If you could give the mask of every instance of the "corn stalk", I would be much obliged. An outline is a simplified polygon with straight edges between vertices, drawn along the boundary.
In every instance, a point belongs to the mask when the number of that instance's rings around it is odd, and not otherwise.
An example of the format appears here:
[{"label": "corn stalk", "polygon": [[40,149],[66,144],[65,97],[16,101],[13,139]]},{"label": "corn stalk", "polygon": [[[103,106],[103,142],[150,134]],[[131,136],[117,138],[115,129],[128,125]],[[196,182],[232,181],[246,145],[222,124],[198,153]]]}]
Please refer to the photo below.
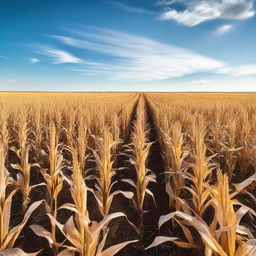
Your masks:
[{"label": "corn stalk", "polygon": [[205,143],[205,136],[206,132],[205,127],[205,122],[202,116],[198,121],[199,122],[194,121],[192,128],[193,140],[194,148],[192,152],[192,157],[194,162],[191,164],[192,168],[192,173],[186,173],[192,183],[191,188],[188,184],[185,188],[190,192],[192,196],[192,200],[194,209],[197,214],[202,217],[204,213],[204,206],[210,194],[209,190],[207,188],[208,182],[213,170],[216,169],[216,164],[210,160],[216,155],[207,156],[207,147]]},{"label": "corn stalk", "polygon": [[36,163],[32,163],[34,164],[29,163],[29,156],[30,148],[28,135],[30,130],[28,126],[27,115],[27,114],[22,112],[21,115],[18,125],[18,148],[14,147],[11,147],[11,150],[14,151],[19,159],[19,163],[15,164],[11,164],[12,168],[18,170],[17,179],[20,188],[22,193],[22,208],[24,213],[25,213],[28,207],[30,200],[29,196],[32,189],[43,184],[38,184],[30,187],[31,167],[35,166],[39,167],[40,166]]},{"label": "corn stalk", "polygon": [[103,217],[107,216],[109,212],[112,202],[114,198],[117,194],[123,194],[126,198],[130,199],[133,197],[133,193],[119,190],[112,192],[112,188],[115,182],[113,182],[113,178],[116,173],[116,169],[112,167],[115,159],[113,159],[112,150],[116,148],[116,144],[120,143],[120,141],[115,141],[111,132],[108,127],[104,126],[103,130],[103,134],[102,138],[100,137],[94,137],[95,140],[96,150],[92,150],[95,158],[97,173],[98,177],[95,177],[96,183],[95,188],[94,195],[97,201],[100,212]]},{"label": "corn stalk", "polygon": [[[57,204],[58,200],[58,196],[61,190],[63,185],[63,181],[62,170],[64,167],[64,163],[63,156],[60,149],[60,144],[57,142],[59,141],[54,122],[52,121],[49,126],[49,143],[48,147],[49,155],[48,154],[49,160],[49,169],[41,169],[41,172],[46,182],[47,192],[45,205],[47,214],[53,216],[56,220],[57,216],[58,205]],[[55,256],[58,254],[58,244],[56,240],[56,228],[55,223],[51,222],[52,226],[51,232],[54,243],[52,243],[53,247],[52,248]]]},{"label": "corn stalk", "polygon": [[184,136],[181,131],[181,125],[177,120],[173,125],[171,131],[171,136],[163,131],[162,132],[163,141],[164,147],[164,157],[166,160],[166,174],[167,178],[166,185],[166,191],[169,197],[169,207],[172,208],[174,207],[176,210],[180,210],[181,207],[179,198],[182,190],[183,190],[185,183],[185,179],[186,175],[187,167],[184,161],[184,159],[188,156],[189,152],[183,150]]},{"label": "corn stalk", "polygon": [[[15,256],[24,255],[30,255],[25,253],[20,249],[13,247],[21,231],[36,208],[40,205],[42,201],[38,201],[32,204],[27,210],[22,221],[17,225],[11,228],[10,224],[11,214],[12,199],[18,188],[12,187],[17,184],[10,176],[8,171],[5,166],[5,151],[3,146],[0,142],[0,185],[1,183],[0,190],[0,255],[11,255]],[[12,186],[8,194],[6,193],[8,186]],[[32,255],[36,255],[39,253],[29,254]]]}]

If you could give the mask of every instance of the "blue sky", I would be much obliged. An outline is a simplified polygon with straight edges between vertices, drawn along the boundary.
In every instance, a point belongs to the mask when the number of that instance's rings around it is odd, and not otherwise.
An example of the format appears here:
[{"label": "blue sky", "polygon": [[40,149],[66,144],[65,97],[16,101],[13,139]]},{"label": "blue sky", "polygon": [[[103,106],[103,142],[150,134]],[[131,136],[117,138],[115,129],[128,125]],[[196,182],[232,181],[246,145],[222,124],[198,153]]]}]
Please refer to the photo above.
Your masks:
[{"label": "blue sky", "polygon": [[0,0],[0,90],[71,91],[187,91],[255,91],[256,77],[256,2],[251,0],[118,0]]}]

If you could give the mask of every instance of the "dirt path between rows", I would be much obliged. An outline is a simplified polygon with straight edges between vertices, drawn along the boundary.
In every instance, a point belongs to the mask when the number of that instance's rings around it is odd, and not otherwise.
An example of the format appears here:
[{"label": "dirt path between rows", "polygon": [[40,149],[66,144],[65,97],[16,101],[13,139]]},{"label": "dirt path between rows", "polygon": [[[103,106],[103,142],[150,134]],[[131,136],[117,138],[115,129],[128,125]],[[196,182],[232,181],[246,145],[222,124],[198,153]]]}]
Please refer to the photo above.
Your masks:
[{"label": "dirt path between rows", "polygon": [[[151,232],[151,237],[147,237],[151,244],[155,236],[175,236],[179,237],[179,235],[174,232],[167,223],[159,232],[158,227],[159,218],[163,215],[170,213],[170,209],[168,203],[169,199],[167,194],[165,190],[164,169],[164,164],[163,157],[164,157],[157,132],[156,123],[150,101],[145,94],[146,108],[148,118],[148,122],[150,129],[150,141],[155,141],[151,148],[149,157],[148,162],[148,168],[156,174],[158,183],[153,185],[151,190],[154,194],[157,204],[157,208],[150,209],[148,219],[146,224]],[[149,250],[148,253],[143,254],[146,256],[189,256],[193,255],[192,250],[188,249],[182,249],[176,246],[172,243],[166,243],[161,245],[154,249]],[[146,245],[148,245],[148,241],[146,240]]]}]

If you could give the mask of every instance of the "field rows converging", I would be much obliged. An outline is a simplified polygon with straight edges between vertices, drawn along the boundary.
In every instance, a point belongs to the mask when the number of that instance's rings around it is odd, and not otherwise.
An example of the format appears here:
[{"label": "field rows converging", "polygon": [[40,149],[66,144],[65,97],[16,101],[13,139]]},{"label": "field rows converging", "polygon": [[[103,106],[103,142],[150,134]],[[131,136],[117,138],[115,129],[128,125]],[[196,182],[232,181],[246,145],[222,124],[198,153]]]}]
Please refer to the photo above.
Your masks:
[{"label": "field rows converging", "polygon": [[256,256],[256,99],[254,94],[218,94],[96,93],[0,93],[0,256],[24,256],[28,255],[51,256],[144,256],[176,256],[180,255],[231,256]]}]

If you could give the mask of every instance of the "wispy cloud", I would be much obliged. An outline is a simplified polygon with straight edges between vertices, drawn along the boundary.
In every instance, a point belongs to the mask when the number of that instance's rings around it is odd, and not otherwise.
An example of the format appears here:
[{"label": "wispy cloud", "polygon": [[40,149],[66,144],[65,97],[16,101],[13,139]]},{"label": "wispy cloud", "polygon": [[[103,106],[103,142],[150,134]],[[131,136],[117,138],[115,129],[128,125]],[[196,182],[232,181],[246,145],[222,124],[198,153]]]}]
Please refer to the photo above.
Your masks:
[{"label": "wispy cloud", "polygon": [[8,82],[13,83],[17,81],[13,79],[8,79]]},{"label": "wispy cloud", "polygon": [[10,58],[9,57],[0,55],[0,58],[3,59],[9,60]]},{"label": "wispy cloud", "polygon": [[146,38],[112,30],[99,28],[89,28],[87,32],[79,31],[73,31],[78,37],[56,36],[52,37],[64,44],[85,50],[86,53],[89,50],[95,52],[107,61],[92,64],[87,62],[84,68],[80,69],[81,72],[98,75],[105,75],[111,78],[116,79],[143,80],[159,80],[172,78],[205,71],[212,71],[217,69],[223,67],[223,63],[214,59],[180,48]]},{"label": "wispy cloud", "polygon": [[174,20],[184,25],[189,26],[195,26],[203,22],[216,19],[245,19],[253,17],[255,13],[253,4],[253,0],[213,0],[209,1],[201,0],[185,0],[181,1],[185,6],[187,8],[183,11],[179,11],[170,7],[166,9],[166,11],[159,16],[159,20]]},{"label": "wispy cloud", "polygon": [[34,64],[40,62],[40,59],[36,58],[29,58],[29,62],[32,64]]},{"label": "wispy cloud", "polygon": [[82,61],[81,59],[66,51],[53,48],[43,47],[42,51],[40,53],[44,55],[49,56],[53,58],[53,62],[51,63],[56,64],[73,63],[82,63]]},{"label": "wispy cloud", "polygon": [[170,5],[177,3],[182,2],[182,0],[158,0],[157,2],[156,0],[156,5],[167,5],[165,6]]},{"label": "wispy cloud", "polygon": [[256,64],[253,64],[249,65],[245,65],[234,67],[228,67],[222,68],[217,71],[217,73],[230,75],[237,76],[255,75],[256,75]]},{"label": "wispy cloud", "polygon": [[192,84],[210,84],[214,82],[210,80],[209,80],[194,80],[193,79]]},{"label": "wispy cloud", "polygon": [[137,7],[130,6],[120,2],[117,2],[113,1],[115,2],[111,2],[112,4],[121,9],[128,12],[131,12],[140,14],[145,13],[149,14],[153,14],[154,12],[152,11]]},{"label": "wispy cloud", "polygon": [[219,27],[215,30],[215,34],[220,35],[224,34],[231,30],[233,27],[233,25],[227,24],[228,25],[223,25]]}]

